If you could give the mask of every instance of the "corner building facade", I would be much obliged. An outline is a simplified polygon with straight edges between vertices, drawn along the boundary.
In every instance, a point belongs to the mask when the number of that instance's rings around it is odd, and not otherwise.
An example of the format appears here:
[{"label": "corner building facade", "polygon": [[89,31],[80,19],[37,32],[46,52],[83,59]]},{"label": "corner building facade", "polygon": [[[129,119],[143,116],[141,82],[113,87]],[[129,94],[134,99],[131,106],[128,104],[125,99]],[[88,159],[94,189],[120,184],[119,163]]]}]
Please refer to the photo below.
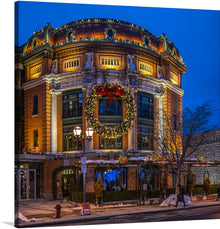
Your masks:
[{"label": "corner building facade", "polygon": [[[95,132],[91,142],[86,141],[85,149],[87,162],[86,183],[86,193],[94,193],[94,185],[100,175],[102,175],[105,192],[130,191],[138,190],[139,183],[138,178],[143,171],[148,187],[153,190],[160,190],[162,176],[169,176],[169,187],[173,186],[174,182],[167,167],[153,162],[149,168],[143,169],[145,158],[150,152],[157,152],[157,145],[154,139],[155,135],[163,137],[164,115],[182,120],[182,75],[186,69],[179,51],[169,39],[163,33],[160,37],[156,37],[148,31],[141,27],[127,22],[109,19],[85,19],[66,24],[56,29],[49,24],[32,35],[27,43],[17,49],[16,74],[16,91],[20,96],[16,104],[22,104],[21,99],[23,97],[23,109],[16,109],[16,114],[20,112],[23,118],[16,123],[17,130],[16,147],[17,191],[17,199],[26,199],[43,197],[49,199],[61,199],[82,191],[81,155],[82,151],[82,141],[74,138],[73,132],[74,126],[80,126],[83,134],[89,125],[85,116],[86,100],[92,89],[107,84],[113,84],[123,88],[129,92],[135,102],[136,110],[136,118],[133,125],[122,135],[116,138],[106,138],[99,135]],[[109,102],[107,96],[99,96],[95,106],[95,115],[101,124],[109,127],[113,127],[123,122],[126,110],[125,102],[121,97],[113,95],[113,101]],[[120,161],[120,157],[124,159],[126,163]]]}]

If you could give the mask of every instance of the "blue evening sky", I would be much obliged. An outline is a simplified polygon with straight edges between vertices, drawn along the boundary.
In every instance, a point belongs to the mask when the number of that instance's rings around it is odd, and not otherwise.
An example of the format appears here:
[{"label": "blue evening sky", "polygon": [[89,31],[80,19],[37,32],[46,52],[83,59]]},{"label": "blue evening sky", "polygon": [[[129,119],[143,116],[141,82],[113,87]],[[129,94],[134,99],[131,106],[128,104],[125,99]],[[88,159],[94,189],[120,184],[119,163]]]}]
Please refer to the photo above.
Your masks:
[{"label": "blue evening sky", "polygon": [[120,6],[89,5],[85,4],[56,3],[35,2],[19,2],[18,25],[18,35],[17,44],[21,45],[27,42],[29,37],[36,31],[42,28],[49,22],[52,27],[56,28],[73,21],[86,18],[109,18],[122,20],[136,24],[146,29],[158,37],[163,33],[174,43],[181,54],[188,70],[183,76],[183,87],[184,91],[183,102],[183,106],[200,105],[209,100],[212,100],[213,115],[210,122],[217,125],[220,129],[220,11],[208,10],[199,10],[177,9],[159,8]]}]

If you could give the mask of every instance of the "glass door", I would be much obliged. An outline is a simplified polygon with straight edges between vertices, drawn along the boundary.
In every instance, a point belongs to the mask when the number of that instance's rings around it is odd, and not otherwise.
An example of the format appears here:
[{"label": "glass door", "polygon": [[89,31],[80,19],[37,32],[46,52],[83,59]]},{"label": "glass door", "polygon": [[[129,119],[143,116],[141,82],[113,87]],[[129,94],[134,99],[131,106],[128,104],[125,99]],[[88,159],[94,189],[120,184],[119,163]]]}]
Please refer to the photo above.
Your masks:
[{"label": "glass door", "polygon": [[27,172],[22,170],[21,172],[20,170],[20,199],[26,199],[27,193]]},{"label": "glass door", "polygon": [[20,169],[19,172],[19,198],[22,199],[36,199],[36,170],[32,169]]}]

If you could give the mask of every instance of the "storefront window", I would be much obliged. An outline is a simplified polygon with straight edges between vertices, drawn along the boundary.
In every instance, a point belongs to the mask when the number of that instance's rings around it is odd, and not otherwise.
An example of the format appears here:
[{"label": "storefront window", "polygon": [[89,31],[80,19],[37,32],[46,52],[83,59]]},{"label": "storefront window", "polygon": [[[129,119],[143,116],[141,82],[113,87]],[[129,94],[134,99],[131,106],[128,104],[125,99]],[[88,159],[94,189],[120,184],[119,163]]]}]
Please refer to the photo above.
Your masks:
[{"label": "storefront window", "polygon": [[141,186],[145,185],[147,186],[147,190],[158,190],[160,189],[161,171],[159,169],[151,167],[149,168],[145,168],[141,167],[140,166],[138,175],[139,179],[139,182]]},{"label": "storefront window", "polygon": [[63,144],[63,149],[64,151],[68,151],[81,150],[82,148],[82,140],[80,139],[75,139],[73,134],[66,134],[64,135]]},{"label": "storefront window", "polygon": [[103,179],[103,183],[104,191],[121,191],[126,190],[127,186],[127,172],[126,168],[112,169],[108,169],[106,168],[101,171],[97,171],[96,176],[97,181],[98,179],[101,175]]}]

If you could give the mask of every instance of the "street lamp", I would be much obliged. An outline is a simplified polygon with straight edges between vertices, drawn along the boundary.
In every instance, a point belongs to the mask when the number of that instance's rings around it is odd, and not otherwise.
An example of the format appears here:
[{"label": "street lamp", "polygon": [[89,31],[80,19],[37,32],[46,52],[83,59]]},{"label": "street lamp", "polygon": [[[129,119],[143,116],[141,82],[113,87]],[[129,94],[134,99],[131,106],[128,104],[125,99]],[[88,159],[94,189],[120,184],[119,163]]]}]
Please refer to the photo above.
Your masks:
[{"label": "street lamp", "polygon": [[81,168],[83,175],[83,202],[86,202],[86,184],[85,180],[86,166],[85,148],[85,140],[91,141],[92,140],[93,132],[94,132],[92,128],[87,128],[85,132],[86,134],[86,136],[82,135],[82,131],[80,127],[79,126],[75,126],[73,131],[75,139],[81,139],[82,141],[82,147],[83,151],[81,157]]}]

